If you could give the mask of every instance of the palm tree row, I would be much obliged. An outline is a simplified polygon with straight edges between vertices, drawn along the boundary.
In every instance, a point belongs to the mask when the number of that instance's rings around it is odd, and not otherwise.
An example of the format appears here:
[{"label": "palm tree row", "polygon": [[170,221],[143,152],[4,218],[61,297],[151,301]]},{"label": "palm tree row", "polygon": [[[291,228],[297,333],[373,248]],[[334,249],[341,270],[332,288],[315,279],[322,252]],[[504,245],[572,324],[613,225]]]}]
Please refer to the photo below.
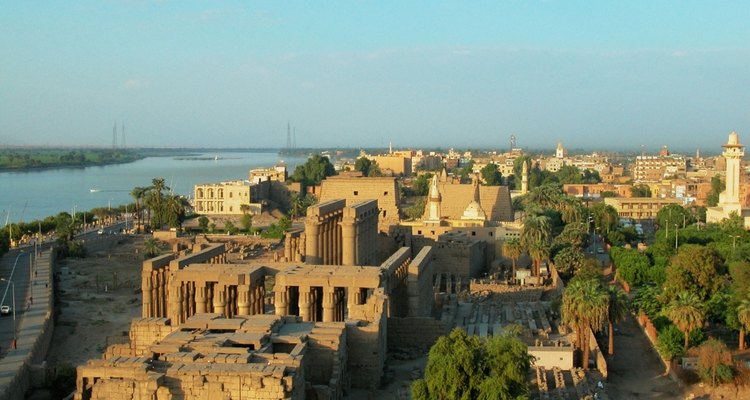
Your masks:
[{"label": "palm tree row", "polygon": [[587,369],[590,352],[590,341],[589,329],[597,332],[604,328],[605,322],[608,326],[608,351],[609,355],[614,355],[614,324],[624,319],[628,311],[628,302],[627,297],[623,291],[616,287],[604,288],[599,279],[573,279],[563,293],[561,310],[562,321],[573,329],[576,335],[576,347],[582,351],[582,367]]},{"label": "palm tree row", "polygon": [[165,193],[171,190],[167,187],[163,178],[154,178],[150,187],[136,187],[131,191],[131,195],[135,200],[137,227],[138,232],[143,224],[143,215],[144,207],[148,214],[148,220],[152,227],[159,229],[165,226],[174,227],[180,227],[184,220],[186,211],[190,205],[184,197],[171,193]]}]

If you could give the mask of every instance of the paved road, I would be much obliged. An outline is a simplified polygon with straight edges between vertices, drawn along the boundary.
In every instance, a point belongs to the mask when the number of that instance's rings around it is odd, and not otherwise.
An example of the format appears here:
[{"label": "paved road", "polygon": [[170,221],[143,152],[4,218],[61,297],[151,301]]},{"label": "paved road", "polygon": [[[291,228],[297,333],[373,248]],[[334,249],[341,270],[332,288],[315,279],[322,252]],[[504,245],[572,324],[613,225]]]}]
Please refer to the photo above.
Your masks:
[{"label": "paved road", "polygon": [[[29,304],[32,300],[29,295],[29,283],[34,271],[34,246],[26,246],[11,250],[0,259],[0,278],[13,282],[0,281],[0,304],[13,306],[13,286],[15,286],[15,326],[19,327]],[[12,312],[11,315],[0,317],[0,359],[11,346],[14,338],[13,330],[14,324]],[[108,232],[118,232],[125,227],[125,222],[120,222],[104,228],[105,234],[100,236],[97,229],[91,229],[76,236],[77,239],[92,242],[103,241],[109,238]],[[46,243],[41,247],[45,251],[49,251],[50,243]]]}]

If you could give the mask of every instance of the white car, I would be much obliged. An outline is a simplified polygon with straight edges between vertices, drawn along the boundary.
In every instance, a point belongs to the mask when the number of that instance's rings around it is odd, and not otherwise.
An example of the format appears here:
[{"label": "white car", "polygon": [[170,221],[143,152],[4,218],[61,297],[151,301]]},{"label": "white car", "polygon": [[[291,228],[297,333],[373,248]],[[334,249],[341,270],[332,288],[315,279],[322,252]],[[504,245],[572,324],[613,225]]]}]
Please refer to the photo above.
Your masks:
[{"label": "white car", "polygon": [[3,306],[0,306],[0,315],[10,315],[12,310],[10,306],[5,305],[1,305]]}]

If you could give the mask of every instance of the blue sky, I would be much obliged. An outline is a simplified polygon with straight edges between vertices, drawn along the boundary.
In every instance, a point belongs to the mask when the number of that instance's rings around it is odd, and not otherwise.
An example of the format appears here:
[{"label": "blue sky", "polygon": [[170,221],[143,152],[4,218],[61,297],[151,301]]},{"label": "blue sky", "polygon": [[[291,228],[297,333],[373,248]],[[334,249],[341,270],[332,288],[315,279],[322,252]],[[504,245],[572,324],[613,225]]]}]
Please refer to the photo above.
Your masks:
[{"label": "blue sky", "polygon": [[599,149],[645,148],[654,152],[664,144],[674,149],[717,151],[733,129],[750,144],[750,1],[493,1],[481,2],[343,1],[339,2],[233,1],[101,1],[0,2],[0,145],[112,145],[112,124],[125,122],[127,146],[282,147],[286,142],[287,121],[296,128],[297,146],[387,146],[391,140],[395,147],[480,147],[507,148],[510,134],[515,134],[521,147],[553,147],[560,140],[568,147]]}]

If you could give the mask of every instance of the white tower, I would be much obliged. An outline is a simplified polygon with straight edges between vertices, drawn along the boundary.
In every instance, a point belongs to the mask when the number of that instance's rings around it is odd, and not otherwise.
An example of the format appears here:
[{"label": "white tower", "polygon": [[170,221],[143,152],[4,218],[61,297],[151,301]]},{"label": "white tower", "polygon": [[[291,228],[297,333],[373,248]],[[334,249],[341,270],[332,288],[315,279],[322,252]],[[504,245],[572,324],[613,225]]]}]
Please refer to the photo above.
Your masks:
[{"label": "white tower", "polygon": [[529,173],[528,169],[528,165],[526,161],[524,161],[522,167],[522,177],[521,190],[521,194],[526,194],[528,191],[528,177]]},{"label": "white tower", "polygon": [[434,223],[440,224],[441,214],[440,208],[442,199],[438,187],[438,175],[434,175],[432,178],[427,201],[426,212],[426,217],[425,222]]},{"label": "white tower", "polygon": [[559,159],[565,158],[566,156],[566,152],[561,142],[558,142],[556,149],[556,152],[555,157]]},{"label": "white tower", "polygon": [[722,146],[725,150],[722,154],[726,160],[726,176],[725,191],[720,194],[719,201],[719,206],[723,208],[726,214],[734,212],[741,216],[741,209],[739,189],[740,189],[740,173],[741,161],[744,156],[744,146],[739,143],[738,134],[733,131],[729,136],[727,144]]}]

